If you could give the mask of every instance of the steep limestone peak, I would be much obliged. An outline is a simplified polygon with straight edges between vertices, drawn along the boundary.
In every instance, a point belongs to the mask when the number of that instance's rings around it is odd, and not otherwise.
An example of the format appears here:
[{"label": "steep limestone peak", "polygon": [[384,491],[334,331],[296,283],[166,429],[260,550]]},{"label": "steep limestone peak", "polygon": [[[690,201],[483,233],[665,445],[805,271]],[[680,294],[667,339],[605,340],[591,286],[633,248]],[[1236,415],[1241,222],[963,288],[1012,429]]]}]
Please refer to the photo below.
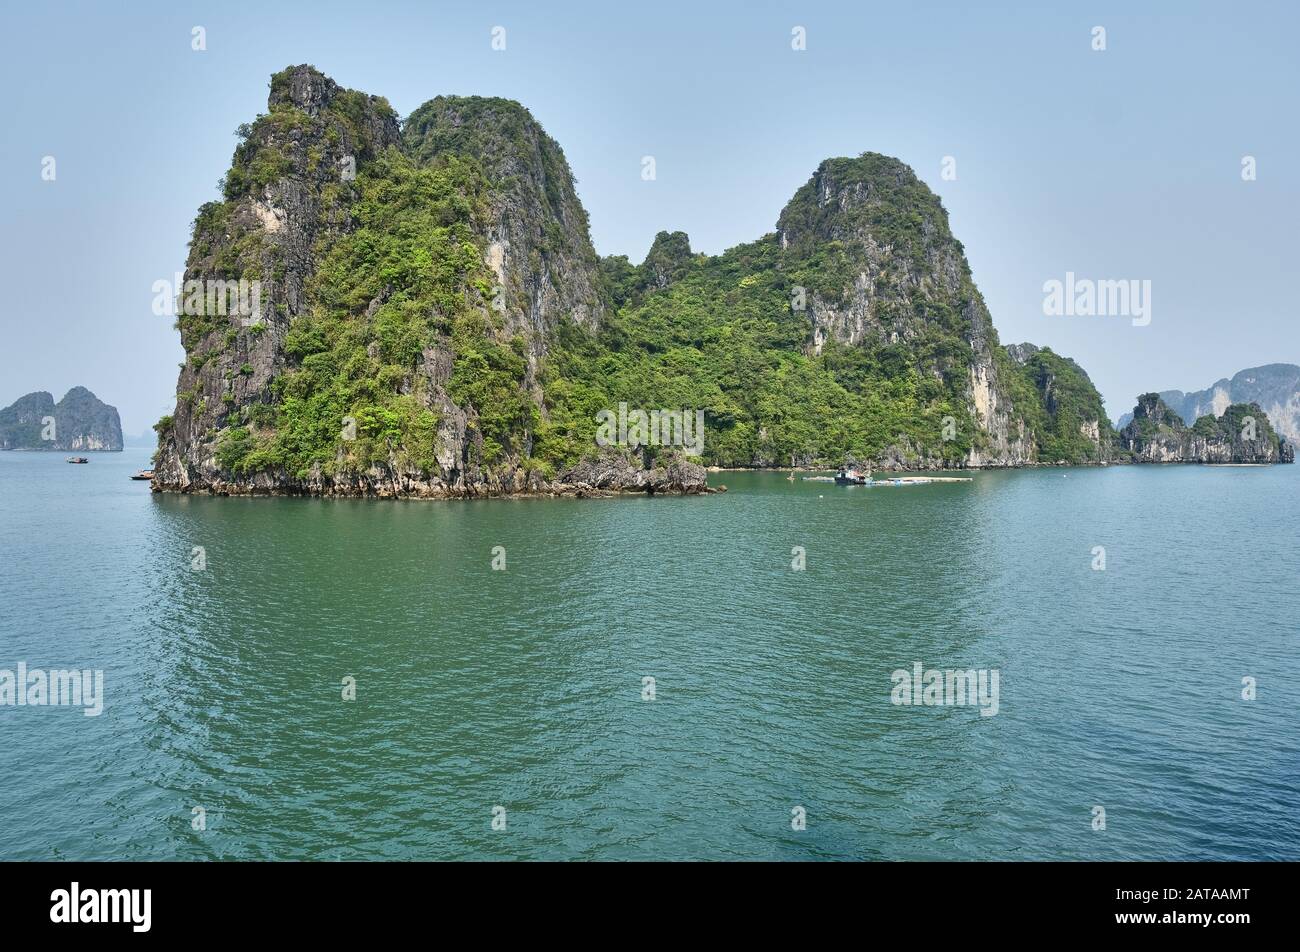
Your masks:
[{"label": "steep limestone peak", "polygon": [[268,106],[273,109],[277,106],[287,104],[303,110],[313,117],[318,116],[332,101],[340,88],[337,83],[310,65],[304,64],[287,68],[273,75],[271,79]]},{"label": "steep limestone peak", "polygon": [[664,288],[685,274],[692,264],[693,256],[688,235],[681,231],[659,231],[642,266],[647,284],[654,288]]},{"label": "steep limestone peak", "polygon": [[525,107],[512,100],[490,97],[439,96],[414,110],[403,128],[403,148],[418,161],[431,162],[452,154],[478,163],[493,186],[488,234],[488,261],[504,291],[507,329],[528,335],[535,354],[545,350],[544,333],[567,319],[594,330],[603,314],[596,252],[591,242],[587,215],[576,193],[574,177],[561,149]]},{"label": "steep limestone peak", "polygon": [[[1032,459],[1025,432],[1016,417],[1002,369],[1014,372],[1014,364],[1002,350],[986,306],[973,281],[962,245],[953,236],[941,201],[903,161],[869,151],[855,158],[833,158],[823,161],[781,212],[776,229],[782,269],[803,303],[810,322],[807,352],[818,357],[828,345],[858,346],[877,353],[889,347],[918,355],[912,367],[924,378],[934,378],[954,401],[973,410],[974,437],[966,465],[1015,465]],[[923,343],[944,340],[942,348]]]},{"label": "steep limestone peak", "polygon": [[83,386],[75,386],[68,390],[60,402],[63,403],[72,403],[86,401],[92,401],[99,402],[97,397],[87,388]]},{"label": "steep limestone peak", "polygon": [[783,248],[810,251],[823,242],[872,242],[883,245],[951,240],[946,212],[937,196],[919,179],[908,165],[893,157],[867,151],[856,158],[830,158],[821,163],[810,180],[795,193],[778,218],[778,234]]},{"label": "steep limestone peak", "polygon": [[1145,420],[1157,426],[1167,426],[1175,428],[1185,427],[1185,423],[1165,402],[1158,393],[1150,392],[1139,396],[1133,414],[1134,421]]}]

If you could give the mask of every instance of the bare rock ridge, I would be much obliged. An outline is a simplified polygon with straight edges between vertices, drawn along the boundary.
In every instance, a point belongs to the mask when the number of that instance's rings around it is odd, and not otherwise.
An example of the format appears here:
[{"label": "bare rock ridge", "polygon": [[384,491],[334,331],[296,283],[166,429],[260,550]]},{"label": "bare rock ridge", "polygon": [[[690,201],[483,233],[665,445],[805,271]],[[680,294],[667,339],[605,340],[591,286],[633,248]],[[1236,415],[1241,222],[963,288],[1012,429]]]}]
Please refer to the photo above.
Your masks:
[{"label": "bare rock ridge", "polygon": [[123,438],[119,415],[116,408],[103,403],[88,389],[79,386],[70,389],[57,404],[50,393],[42,391],[27,394],[0,411],[0,450],[103,451],[117,452],[123,450]]}]

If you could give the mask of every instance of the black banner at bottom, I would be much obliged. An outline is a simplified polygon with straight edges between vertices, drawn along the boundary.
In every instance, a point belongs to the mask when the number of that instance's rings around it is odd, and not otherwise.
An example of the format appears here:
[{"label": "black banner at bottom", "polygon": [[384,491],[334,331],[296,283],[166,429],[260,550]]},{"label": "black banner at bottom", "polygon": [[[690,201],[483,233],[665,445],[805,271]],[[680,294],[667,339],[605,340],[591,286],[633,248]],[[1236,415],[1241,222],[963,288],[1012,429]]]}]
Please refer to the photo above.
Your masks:
[{"label": "black banner at bottom", "polygon": [[[622,864],[605,866],[540,864],[330,863],[106,863],[0,863],[0,908],[7,940],[34,934],[216,940],[279,935],[336,939],[406,932],[434,919],[498,937],[503,931],[557,927],[579,932],[614,923],[636,928],[685,916],[735,932],[766,933],[777,921],[815,916],[830,924],[890,934],[899,928],[946,943],[967,935],[1032,936],[1050,928],[1070,936],[1103,933],[1232,941],[1259,929],[1278,930],[1288,919],[1281,909],[1296,867],[1274,863],[802,864]],[[968,935],[961,923],[979,927]]]}]

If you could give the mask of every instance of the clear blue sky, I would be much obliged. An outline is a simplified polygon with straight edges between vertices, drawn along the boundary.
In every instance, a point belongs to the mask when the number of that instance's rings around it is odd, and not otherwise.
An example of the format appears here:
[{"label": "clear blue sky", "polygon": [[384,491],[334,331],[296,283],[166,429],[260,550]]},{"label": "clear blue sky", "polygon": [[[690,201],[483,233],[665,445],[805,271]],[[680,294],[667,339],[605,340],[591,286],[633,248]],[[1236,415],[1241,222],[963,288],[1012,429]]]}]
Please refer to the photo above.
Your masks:
[{"label": "clear blue sky", "polygon": [[[600,252],[642,259],[658,229],[686,230],[695,249],[714,253],[772,230],[783,205],[823,158],[872,150],[901,157],[942,196],[1004,342],[1030,340],[1076,358],[1092,374],[1116,417],[1145,389],[1196,389],[1253,364],[1300,361],[1295,267],[1300,189],[1298,5],[1291,3],[634,3],[31,3],[7,7],[0,44],[0,72],[6,92],[0,155],[0,267],[6,296],[0,352],[0,406],[31,390],[85,385],[121,410],[126,431],[142,432],[171,407],[180,348],[169,318],[153,316],[151,285],[183,267],[190,222],[229,165],[236,127],[264,110],[269,75],[285,66],[309,61],[343,85],[386,96],[403,116],[438,93],[498,95],[522,101],[565,148]],[[1120,318],[1044,317],[1042,284],[1070,270],[1083,277],[1150,279],[1152,324],[1139,328]],[[1257,157],[1258,181],[1241,181],[1241,157]],[[641,181],[641,156],[656,156],[658,180]],[[1108,50],[1092,52],[1090,30],[1106,27]],[[40,180],[44,155],[57,158],[57,181]],[[507,50],[491,50],[490,29],[506,26]],[[206,27],[207,51],[190,50],[194,25]],[[807,29],[807,51],[790,50],[790,30]],[[940,180],[945,155],[957,160],[957,181]]]}]

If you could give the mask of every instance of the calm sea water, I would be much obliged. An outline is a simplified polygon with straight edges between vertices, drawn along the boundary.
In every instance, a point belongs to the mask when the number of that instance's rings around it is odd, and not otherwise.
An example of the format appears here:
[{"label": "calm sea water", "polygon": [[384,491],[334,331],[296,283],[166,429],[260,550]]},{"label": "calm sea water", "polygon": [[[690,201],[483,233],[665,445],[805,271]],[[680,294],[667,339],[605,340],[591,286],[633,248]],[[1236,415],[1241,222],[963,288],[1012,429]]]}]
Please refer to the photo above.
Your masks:
[{"label": "calm sea water", "polygon": [[[1300,561],[1300,469],[1128,468],[976,473],[974,483],[874,490],[786,480],[782,474],[716,474],[732,491],[712,497],[452,503],[198,498],[156,495],[126,476],[148,462],[142,449],[68,466],[58,454],[0,453],[0,668],[102,668],[106,683],[102,716],[66,707],[0,707],[0,858],[598,858],[1300,859],[1300,632],[1296,608]],[[892,705],[891,672],[919,661],[928,668],[998,669],[1000,710]],[[791,570],[793,546],[806,549],[806,571]],[[1242,678],[1256,678],[1258,698],[1242,700]],[[506,571],[491,569],[494,546],[506,549]],[[355,678],[356,701],[342,700],[345,677]],[[1092,829],[1095,806],[1105,807],[1106,830]],[[792,830],[794,808],[806,810],[807,829]],[[1095,546],[1105,547],[1106,570],[1093,570]],[[505,831],[491,826],[496,806],[505,807]],[[207,568],[193,570],[194,547],[203,547]]]}]

